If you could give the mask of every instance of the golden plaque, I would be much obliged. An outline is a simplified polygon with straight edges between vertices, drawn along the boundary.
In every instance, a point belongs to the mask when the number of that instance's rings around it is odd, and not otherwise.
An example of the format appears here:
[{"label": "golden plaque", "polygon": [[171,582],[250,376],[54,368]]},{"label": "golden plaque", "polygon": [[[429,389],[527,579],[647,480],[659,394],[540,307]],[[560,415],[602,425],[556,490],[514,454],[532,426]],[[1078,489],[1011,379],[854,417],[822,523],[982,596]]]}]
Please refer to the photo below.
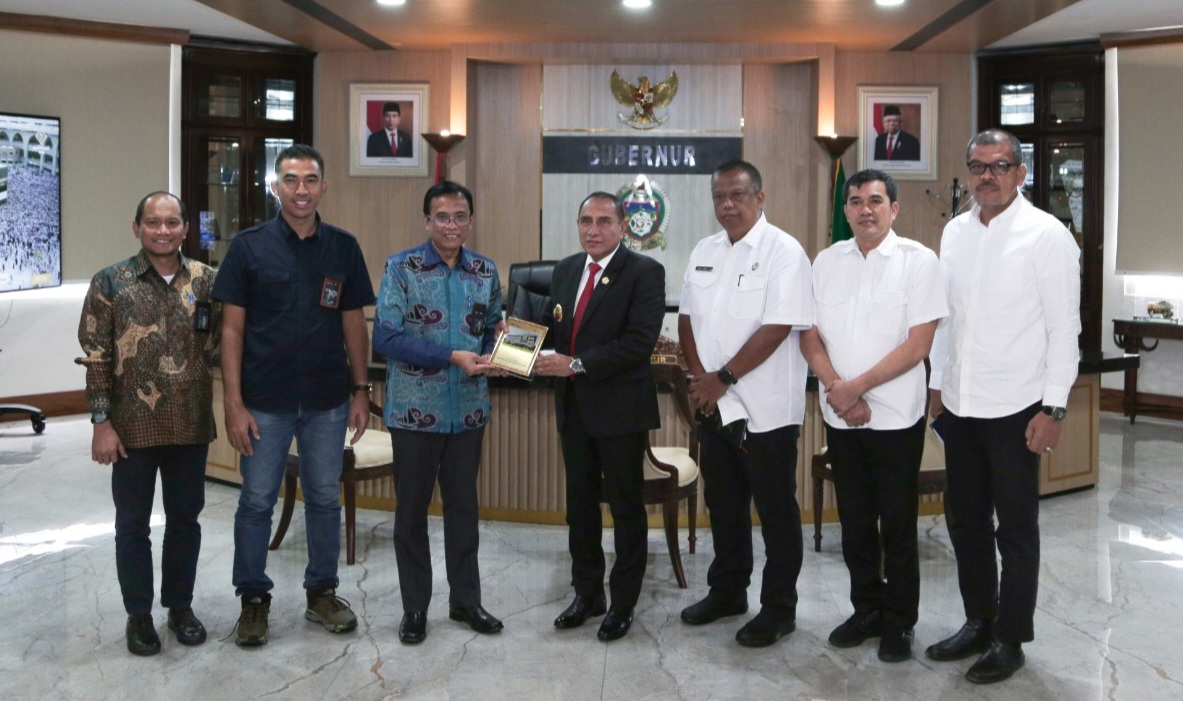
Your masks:
[{"label": "golden plaque", "polygon": [[542,347],[543,341],[548,331],[547,327],[512,317],[506,318],[507,330],[498,337],[490,358],[491,364],[501,368],[516,376],[529,379],[536,359]]}]

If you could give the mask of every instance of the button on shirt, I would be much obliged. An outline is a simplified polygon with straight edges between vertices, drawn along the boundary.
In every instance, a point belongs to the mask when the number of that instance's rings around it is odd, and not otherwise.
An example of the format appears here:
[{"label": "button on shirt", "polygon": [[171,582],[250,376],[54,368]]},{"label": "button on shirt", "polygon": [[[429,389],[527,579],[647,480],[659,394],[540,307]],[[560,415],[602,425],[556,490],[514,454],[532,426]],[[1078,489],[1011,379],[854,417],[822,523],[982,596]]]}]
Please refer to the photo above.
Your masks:
[{"label": "button on shirt", "polygon": [[[945,317],[947,313],[942,274],[936,255],[923,245],[889,231],[883,241],[864,258],[855,240],[840,241],[818,254],[813,266],[813,286],[816,309],[816,324],[830,360],[839,377],[849,380],[867,371],[905,341],[911,327]],[[871,421],[860,428],[880,430],[904,429],[913,425],[923,416],[926,396],[925,370],[921,362],[905,373],[870,390],[864,396],[871,409]],[[826,402],[824,387],[821,391],[821,407],[826,423],[837,430],[851,428]]]},{"label": "button on shirt", "polygon": [[469,376],[449,361],[453,350],[469,351],[481,355],[491,352],[496,342],[495,326],[501,320],[502,294],[498,273],[492,260],[463,248],[455,268],[447,266],[429,241],[417,247],[392,255],[386,263],[376,310],[373,338],[374,348],[388,359],[384,418],[388,427],[434,433],[458,433],[487,425],[491,410],[486,379],[483,375]]},{"label": "button on shirt", "polygon": [[1078,356],[1080,277],[1080,251],[1071,235],[1057,219],[1033,206],[1021,194],[987,226],[981,225],[979,206],[949,222],[943,233],[940,260],[943,271],[950,314],[938,330],[932,351],[933,371],[929,386],[942,391],[942,403],[957,416],[994,418],[1011,415],[1036,402],[1064,407],[1077,374]]},{"label": "button on shirt", "polygon": [[800,244],[784,231],[768,223],[764,215],[741,240],[733,244],[724,230],[700,241],[690,256],[681,296],[680,314],[689,315],[700,360],[707,371],[715,371],[726,365],[761,325],[791,325],[793,330],[768,359],[743,377],[720,398],[717,405],[724,424],[747,418],[750,432],[765,432],[789,425],[801,425],[804,419],[807,366],[799,348],[799,333],[813,325],[813,307],[809,259]]},{"label": "button on shirt", "polygon": [[352,234],[318,220],[315,234],[301,240],[281,216],[237,233],[220,267],[214,291],[215,299],[246,308],[241,384],[245,407],[265,412],[292,413],[303,407],[322,412],[349,400],[350,379],[341,313],[373,304],[375,299],[361,249]]}]

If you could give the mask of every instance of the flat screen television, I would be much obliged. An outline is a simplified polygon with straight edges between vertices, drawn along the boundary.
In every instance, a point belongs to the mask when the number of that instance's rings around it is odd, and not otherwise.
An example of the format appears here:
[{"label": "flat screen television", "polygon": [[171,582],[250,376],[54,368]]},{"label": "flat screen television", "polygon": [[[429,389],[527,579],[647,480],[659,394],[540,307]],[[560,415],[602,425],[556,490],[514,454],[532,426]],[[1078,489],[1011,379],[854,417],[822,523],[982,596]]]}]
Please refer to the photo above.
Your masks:
[{"label": "flat screen television", "polygon": [[61,242],[61,213],[60,118],[12,113],[0,110],[0,292],[58,286],[62,283]]}]

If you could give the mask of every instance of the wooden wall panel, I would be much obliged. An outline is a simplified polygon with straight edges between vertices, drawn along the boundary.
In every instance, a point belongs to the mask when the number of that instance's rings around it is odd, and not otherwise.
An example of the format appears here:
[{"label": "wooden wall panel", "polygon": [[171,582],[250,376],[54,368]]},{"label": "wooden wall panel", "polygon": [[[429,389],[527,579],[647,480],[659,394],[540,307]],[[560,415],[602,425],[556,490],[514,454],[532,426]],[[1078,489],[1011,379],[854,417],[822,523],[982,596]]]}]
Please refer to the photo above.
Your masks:
[{"label": "wooden wall panel", "polygon": [[[450,64],[447,52],[401,52],[359,52],[322,54],[317,57],[314,82],[315,88],[314,144],[325,158],[325,182],[329,186],[319,208],[324,221],[351,231],[360,242],[376,292],[382,275],[384,261],[391,254],[422,242],[427,237],[422,214],[422,197],[434,179],[434,165],[427,177],[357,177],[349,175],[349,86],[353,83],[430,83],[430,113],[421,125],[424,131],[440,131],[448,126]],[[453,150],[452,161],[464,159],[465,143]],[[427,155],[434,164],[434,152]]]},{"label": "wooden wall panel", "polygon": [[468,123],[471,133],[465,144],[472,157],[467,165],[477,210],[470,247],[495,259],[504,284],[511,263],[538,260],[541,249],[541,103],[542,65],[495,64],[474,62],[470,67],[476,76],[475,84],[470,84]]},{"label": "wooden wall panel", "polygon": [[816,114],[816,62],[803,63],[747,65],[744,69],[744,157],[762,171],[766,196],[764,210],[770,222],[796,237],[812,260],[818,249],[819,210],[827,203],[829,159],[812,138],[817,133]]},{"label": "wooden wall panel", "polygon": [[[968,173],[965,167],[965,147],[974,130],[972,57],[967,54],[894,53],[838,53],[836,57],[836,132],[841,135],[857,135],[859,110],[857,88],[861,85],[934,86],[940,87],[938,137],[938,181],[899,181],[900,212],[894,226],[897,233],[938,250],[940,235],[947,221],[948,207],[934,200],[925,192],[942,193],[956,176],[963,185],[967,183]],[[847,151],[843,162],[848,176],[857,169],[857,144]]]}]

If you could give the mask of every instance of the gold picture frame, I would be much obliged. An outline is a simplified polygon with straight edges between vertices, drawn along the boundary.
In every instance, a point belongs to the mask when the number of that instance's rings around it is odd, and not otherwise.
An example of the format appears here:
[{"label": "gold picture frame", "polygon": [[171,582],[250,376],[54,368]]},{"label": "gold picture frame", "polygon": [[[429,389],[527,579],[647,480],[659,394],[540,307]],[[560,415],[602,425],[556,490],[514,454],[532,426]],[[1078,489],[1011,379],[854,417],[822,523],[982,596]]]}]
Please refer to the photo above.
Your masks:
[{"label": "gold picture frame", "polygon": [[532,376],[533,367],[542,347],[543,341],[548,331],[547,327],[509,316],[506,320],[507,329],[498,337],[490,358],[492,364],[516,376],[528,379]]},{"label": "gold picture frame", "polygon": [[[426,131],[429,112],[429,84],[399,84],[359,83],[350,85],[349,118],[350,140],[350,175],[364,177],[427,177],[429,168],[429,149],[420,134]],[[395,131],[404,133],[409,139],[398,136],[398,151],[404,151],[400,156],[395,154],[393,145],[385,138],[384,107],[391,103],[399,106],[399,117]]]}]

